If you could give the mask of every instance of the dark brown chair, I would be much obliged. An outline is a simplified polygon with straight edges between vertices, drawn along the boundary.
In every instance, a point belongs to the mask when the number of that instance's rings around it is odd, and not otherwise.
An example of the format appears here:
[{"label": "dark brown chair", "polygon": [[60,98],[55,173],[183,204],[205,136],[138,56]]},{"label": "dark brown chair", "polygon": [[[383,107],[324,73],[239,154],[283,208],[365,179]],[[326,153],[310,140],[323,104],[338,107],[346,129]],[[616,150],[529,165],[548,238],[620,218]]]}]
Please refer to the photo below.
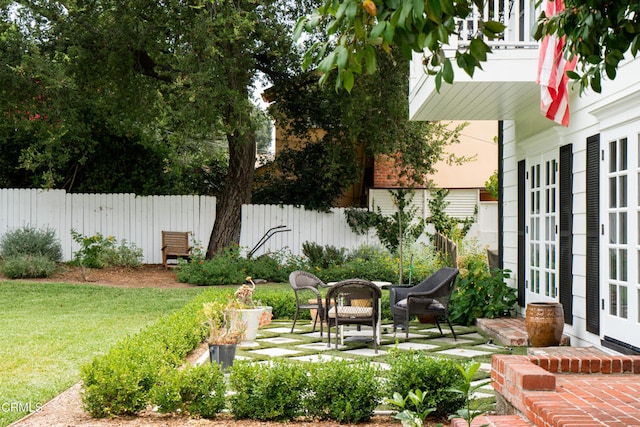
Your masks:
[{"label": "dark brown chair", "polygon": [[331,327],[335,327],[336,331],[336,348],[337,350],[340,331],[340,327],[344,325],[368,325],[372,327],[373,340],[375,352],[377,353],[377,334],[380,315],[379,308],[381,293],[380,288],[370,281],[359,279],[348,279],[339,282],[329,288],[326,297],[327,316],[328,334],[328,346],[331,347]]},{"label": "dark brown chair", "polygon": [[409,329],[409,322],[412,317],[417,315],[432,316],[441,334],[444,335],[440,325],[441,320],[446,321],[455,339],[457,340],[455,332],[448,318],[449,314],[448,307],[459,271],[455,268],[445,267],[437,271],[417,285],[410,287],[395,287],[390,290],[390,301],[393,317],[393,329],[394,335],[399,324],[404,327],[406,334],[405,339],[408,339]]},{"label": "dark brown chair", "polygon": [[301,270],[296,270],[291,273],[289,277],[289,282],[294,292],[296,300],[296,310],[294,316],[291,332],[293,333],[300,310],[305,310],[316,311],[314,316],[313,331],[315,331],[317,321],[320,320],[320,333],[323,337],[323,324],[325,311],[323,307],[323,302],[322,297],[319,291],[319,287],[326,287],[327,285],[314,275],[308,272]]}]

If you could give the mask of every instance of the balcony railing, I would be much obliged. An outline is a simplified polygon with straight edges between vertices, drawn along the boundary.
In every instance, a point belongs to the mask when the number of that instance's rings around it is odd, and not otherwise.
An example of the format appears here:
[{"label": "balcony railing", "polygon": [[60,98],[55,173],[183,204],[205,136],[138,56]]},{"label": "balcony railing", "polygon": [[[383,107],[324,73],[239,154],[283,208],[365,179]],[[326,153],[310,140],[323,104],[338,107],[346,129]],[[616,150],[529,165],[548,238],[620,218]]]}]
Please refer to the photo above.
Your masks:
[{"label": "balcony railing", "polygon": [[483,11],[474,8],[474,12],[470,18],[458,21],[458,30],[459,36],[458,40],[452,40],[449,48],[454,49],[467,47],[471,39],[479,30],[479,22],[490,20],[499,21],[507,26],[501,39],[487,40],[488,44],[495,48],[538,48],[538,43],[533,37],[536,21],[540,11],[535,8],[535,2],[531,0],[487,0]]}]

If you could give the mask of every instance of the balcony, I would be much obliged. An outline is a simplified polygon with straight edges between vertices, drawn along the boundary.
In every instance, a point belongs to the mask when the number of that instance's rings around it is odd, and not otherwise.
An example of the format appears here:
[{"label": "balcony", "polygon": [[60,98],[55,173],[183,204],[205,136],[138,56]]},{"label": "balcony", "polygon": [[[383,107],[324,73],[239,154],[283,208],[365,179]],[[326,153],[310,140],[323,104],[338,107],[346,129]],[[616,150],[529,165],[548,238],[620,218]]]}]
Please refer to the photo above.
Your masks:
[{"label": "balcony", "polygon": [[538,57],[538,42],[534,40],[532,32],[538,15],[532,0],[488,0],[482,15],[478,10],[472,18],[459,23],[459,38],[445,49],[448,55],[453,58],[457,49],[464,49],[468,46],[470,35],[476,32],[481,17],[485,20],[498,20],[508,26],[501,40],[488,41],[493,51],[488,57],[487,62],[482,64],[483,70],[476,70],[472,79],[461,69],[455,67],[455,78],[453,84],[443,83],[438,94],[435,85],[435,79],[425,73],[422,64],[423,55],[415,53],[411,65],[409,96],[410,119],[415,120],[508,120],[529,112],[538,116],[540,90],[536,83],[536,77]]}]

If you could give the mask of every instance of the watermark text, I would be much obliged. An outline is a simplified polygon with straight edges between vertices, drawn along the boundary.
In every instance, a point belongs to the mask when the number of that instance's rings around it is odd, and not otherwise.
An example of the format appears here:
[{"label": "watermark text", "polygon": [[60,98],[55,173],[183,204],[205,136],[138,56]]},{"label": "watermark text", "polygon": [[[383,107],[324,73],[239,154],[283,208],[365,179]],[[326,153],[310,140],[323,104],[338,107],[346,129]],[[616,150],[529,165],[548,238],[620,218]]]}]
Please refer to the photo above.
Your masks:
[{"label": "watermark text", "polygon": [[42,403],[26,402],[0,402],[0,413],[10,413],[14,412],[19,413],[25,412],[29,413],[34,412],[38,412],[42,410]]}]

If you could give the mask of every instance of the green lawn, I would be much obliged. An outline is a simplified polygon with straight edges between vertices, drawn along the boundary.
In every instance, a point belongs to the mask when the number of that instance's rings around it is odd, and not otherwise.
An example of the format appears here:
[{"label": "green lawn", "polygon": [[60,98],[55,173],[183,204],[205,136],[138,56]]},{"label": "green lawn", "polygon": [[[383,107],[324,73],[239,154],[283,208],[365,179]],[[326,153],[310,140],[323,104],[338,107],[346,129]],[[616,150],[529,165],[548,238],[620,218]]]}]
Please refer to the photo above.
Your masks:
[{"label": "green lawn", "polygon": [[79,369],[96,355],[106,352],[110,346],[128,334],[132,334],[161,317],[177,310],[203,290],[202,288],[184,289],[126,289],[97,286],[43,283],[8,282],[0,282],[0,427],[7,425],[25,415],[20,409],[37,408],[79,380]]}]

